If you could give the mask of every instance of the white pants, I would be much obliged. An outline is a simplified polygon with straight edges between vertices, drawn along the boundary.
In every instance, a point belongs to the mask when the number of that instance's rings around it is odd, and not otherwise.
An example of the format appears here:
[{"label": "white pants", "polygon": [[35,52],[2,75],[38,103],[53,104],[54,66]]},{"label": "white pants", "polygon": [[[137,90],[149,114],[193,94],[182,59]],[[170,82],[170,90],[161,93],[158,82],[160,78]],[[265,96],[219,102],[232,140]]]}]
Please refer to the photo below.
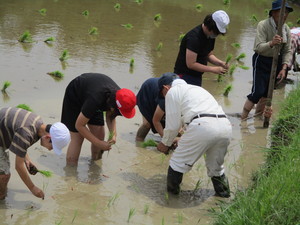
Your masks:
[{"label": "white pants", "polygon": [[204,154],[206,154],[205,160],[207,169],[207,173],[209,177],[216,176],[221,176],[224,172],[224,168],[223,164],[225,155],[232,135],[232,128],[230,123],[227,118],[202,117],[193,120],[188,126],[187,124],[186,130],[178,143],[178,146],[175,150],[170,160],[170,165],[173,170],[183,173],[185,173],[191,170],[195,162]]}]

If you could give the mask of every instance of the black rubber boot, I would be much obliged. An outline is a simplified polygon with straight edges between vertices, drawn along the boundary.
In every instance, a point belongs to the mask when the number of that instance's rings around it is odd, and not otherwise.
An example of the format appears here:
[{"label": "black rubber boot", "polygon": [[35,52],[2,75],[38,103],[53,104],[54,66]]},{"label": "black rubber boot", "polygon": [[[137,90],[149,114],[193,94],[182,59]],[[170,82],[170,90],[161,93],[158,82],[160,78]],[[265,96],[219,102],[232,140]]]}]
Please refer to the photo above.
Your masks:
[{"label": "black rubber boot", "polygon": [[175,171],[169,166],[168,170],[167,183],[167,191],[172,193],[176,195],[179,194],[180,190],[180,185],[182,181],[183,175],[184,174],[176,171]]},{"label": "black rubber boot", "polygon": [[216,191],[216,196],[218,196],[226,198],[230,197],[230,190],[228,180],[225,175],[224,173],[222,176],[215,176],[211,178],[214,187],[215,193]]}]

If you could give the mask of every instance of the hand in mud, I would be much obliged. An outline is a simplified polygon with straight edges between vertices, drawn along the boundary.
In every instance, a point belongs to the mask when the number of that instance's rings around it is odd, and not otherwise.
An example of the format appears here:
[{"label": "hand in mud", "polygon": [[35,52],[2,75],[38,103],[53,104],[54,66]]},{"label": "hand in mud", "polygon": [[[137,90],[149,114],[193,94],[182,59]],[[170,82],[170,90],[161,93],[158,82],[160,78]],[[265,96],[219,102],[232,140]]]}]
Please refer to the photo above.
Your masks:
[{"label": "hand in mud", "polygon": [[35,186],[33,186],[30,190],[32,193],[34,195],[39,198],[45,199],[44,198],[45,196],[43,191],[37,187]]},{"label": "hand in mud", "polygon": [[161,142],[157,145],[157,150],[167,155],[169,152],[169,147],[165,145]]}]

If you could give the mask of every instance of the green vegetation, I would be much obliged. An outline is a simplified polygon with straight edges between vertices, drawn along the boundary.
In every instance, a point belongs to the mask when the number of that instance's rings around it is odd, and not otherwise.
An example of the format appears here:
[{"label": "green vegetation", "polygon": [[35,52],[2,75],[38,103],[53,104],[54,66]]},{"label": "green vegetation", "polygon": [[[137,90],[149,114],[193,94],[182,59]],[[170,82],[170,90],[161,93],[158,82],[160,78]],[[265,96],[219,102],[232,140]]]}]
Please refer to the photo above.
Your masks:
[{"label": "green vegetation", "polygon": [[115,10],[119,11],[121,7],[121,4],[120,3],[116,3],[114,6]]},{"label": "green vegetation", "polygon": [[235,59],[239,61],[247,56],[246,55],[245,53],[242,53],[235,58]]},{"label": "green vegetation", "polygon": [[129,23],[125,24],[121,24],[121,26],[125,27],[127,29],[132,29],[133,27],[133,25]]},{"label": "green vegetation", "polygon": [[73,219],[72,217],[72,222],[70,223],[74,224],[72,223],[74,222],[76,217],[77,217],[78,212],[77,208],[74,212]]},{"label": "green vegetation", "polygon": [[131,208],[129,211],[129,213],[127,221],[129,224],[129,222],[131,218],[135,213],[136,212],[135,208]]},{"label": "green vegetation", "polygon": [[154,17],[154,21],[161,21],[162,18],[160,13],[156,14]]},{"label": "green vegetation", "polygon": [[53,173],[53,172],[45,170],[39,170],[37,171],[46,177],[49,177],[47,178],[52,177]]},{"label": "green vegetation", "polygon": [[229,5],[231,1],[229,0],[223,0],[223,4],[225,5]]},{"label": "green vegetation", "polygon": [[144,209],[144,214],[147,214],[149,211],[149,204],[145,204]]},{"label": "green vegetation", "polygon": [[130,68],[133,68],[135,62],[134,58],[131,58],[130,61]]},{"label": "green vegetation", "polygon": [[94,27],[91,27],[89,30],[89,34],[91,35],[95,35],[98,34],[98,28]]},{"label": "green vegetation", "polygon": [[228,54],[225,61],[227,65],[229,63],[233,56],[232,54]]},{"label": "green vegetation", "polygon": [[223,96],[224,95],[226,97],[227,97],[229,93],[232,89],[232,85],[230,84],[229,85],[228,84],[224,90]]},{"label": "green vegetation", "polygon": [[244,70],[249,70],[249,67],[243,65],[239,65],[237,66]]},{"label": "green vegetation", "polygon": [[217,82],[222,82],[223,81],[223,77],[225,77],[221,74],[218,74],[217,77]]},{"label": "green vegetation", "polygon": [[88,10],[84,10],[82,13],[82,15],[87,16],[89,16],[89,11]]},{"label": "green vegetation", "polygon": [[113,205],[114,205],[115,201],[120,197],[120,193],[118,192],[112,196],[109,200],[108,204],[107,205],[108,208]]},{"label": "green vegetation", "polygon": [[9,81],[5,81],[3,84],[1,91],[4,92],[6,92],[6,90],[11,84],[11,82]]},{"label": "green vegetation", "polygon": [[43,8],[38,11],[41,15],[45,16],[47,11],[45,8]]},{"label": "green vegetation", "polygon": [[146,148],[147,147],[156,147],[157,145],[157,144],[153,139],[149,139],[147,140],[142,143],[142,147]]},{"label": "green vegetation", "polygon": [[156,51],[160,51],[163,46],[163,43],[161,42],[160,41],[156,48]]},{"label": "green vegetation", "polygon": [[300,18],[298,18],[296,23],[299,24],[300,24]]},{"label": "green vegetation", "polygon": [[197,182],[193,191],[195,193],[200,187],[201,183],[201,179],[200,178]]},{"label": "green vegetation", "polygon": [[231,46],[235,48],[240,48],[242,46],[238,43],[232,43]]},{"label": "green vegetation", "polygon": [[59,59],[61,61],[65,61],[69,58],[69,54],[68,50],[64,50],[61,55]]},{"label": "green vegetation", "polygon": [[299,115],[300,103],[300,89],[298,85],[298,88],[292,91],[281,105],[280,111],[276,119],[273,124],[271,131],[271,147],[264,150],[266,160],[259,170],[254,174],[252,183],[248,189],[237,192],[234,200],[227,203],[223,202],[220,206],[220,212],[212,211],[217,216],[214,224],[222,225],[229,224],[281,224],[290,225],[299,224],[300,218],[300,207],[299,203],[300,199],[300,184],[299,180],[300,174],[300,156],[299,152],[300,140],[300,119]]},{"label": "green vegetation", "polygon": [[199,12],[203,9],[203,5],[201,4],[197,4],[196,7],[197,11],[199,11]]},{"label": "green vegetation", "polygon": [[58,71],[54,71],[52,72],[48,72],[47,74],[52,76],[56,78],[59,78],[60,79],[64,77],[64,74],[62,72]]},{"label": "green vegetation", "polygon": [[142,4],[143,2],[143,0],[136,0],[134,1],[138,4]]},{"label": "green vegetation", "polygon": [[182,212],[178,212],[177,214],[177,218],[178,224],[182,224],[183,222],[183,217]]},{"label": "green vegetation", "polygon": [[28,105],[24,104],[20,104],[15,107],[19,108],[24,109],[31,112],[33,111]]},{"label": "green vegetation", "polygon": [[254,14],[253,13],[250,19],[252,22],[256,23],[258,20],[256,15]]},{"label": "green vegetation", "polygon": [[32,40],[31,33],[29,31],[25,31],[20,37],[18,40],[20,42],[24,43],[28,43],[32,42]]},{"label": "green vegetation", "polygon": [[231,64],[233,65],[230,65],[228,73],[230,74],[228,75],[233,75],[234,72],[237,66],[235,64]]},{"label": "green vegetation", "polygon": [[43,41],[47,43],[48,42],[53,42],[57,40],[53,37],[50,37],[46,39]]},{"label": "green vegetation", "polygon": [[181,42],[185,35],[186,34],[180,34],[178,40],[180,42]]}]

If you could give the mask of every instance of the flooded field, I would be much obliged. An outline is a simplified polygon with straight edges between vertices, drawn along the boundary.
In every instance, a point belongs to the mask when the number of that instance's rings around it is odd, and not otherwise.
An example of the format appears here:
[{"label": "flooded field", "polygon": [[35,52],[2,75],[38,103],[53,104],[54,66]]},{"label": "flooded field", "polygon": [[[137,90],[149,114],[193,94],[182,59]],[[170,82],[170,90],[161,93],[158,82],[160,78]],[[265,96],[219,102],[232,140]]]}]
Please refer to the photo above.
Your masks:
[{"label": "flooded field", "polygon": [[[110,0],[34,0],[30,1],[10,0],[0,2],[0,84],[9,81],[11,85],[7,90],[7,95],[0,96],[0,107],[13,106],[25,104],[42,117],[45,123],[53,123],[60,120],[62,102],[65,89],[69,82],[78,75],[88,72],[96,72],[108,75],[121,87],[128,88],[137,93],[142,83],[150,77],[157,77],[166,72],[172,72],[179,48],[179,37],[203,21],[206,15],[220,9],[225,10],[232,19],[225,37],[218,37],[214,51],[216,56],[224,60],[229,53],[237,56],[242,53],[246,55],[241,64],[250,68],[246,70],[238,67],[232,75],[228,75],[222,82],[217,82],[217,75],[206,73],[203,78],[203,87],[213,94],[226,113],[231,115],[241,112],[245,99],[251,88],[252,76],[251,62],[256,25],[254,17],[260,20],[266,18],[265,9],[270,9],[271,1],[260,1],[232,0],[230,5],[224,5],[222,0],[215,1],[203,0],[201,12],[195,7],[200,1],[160,0],[145,0],[140,4],[132,0],[122,0],[118,2]],[[166,176],[170,155],[166,156],[154,149],[137,147],[135,141],[136,132],[143,119],[138,111],[134,119],[117,118],[117,142],[109,153],[105,152],[101,161],[90,161],[90,143],[84,142],[78,167],[70,168],[65,164],[66,150],[60,157],[46,150],[37,143],[28,150],[31,159],[40,169],[53,171],[53,176],[47,179],[40,174],[32,176],[33,182],[45,192],[46,196],[44,200],[34,197],[26,187],[14,169],[14,154],[10,153],[11,169],[11,176],[7,198],[0,202],[0,224],[148,224],[211,224],[213,219],[209,211],[212,207],[216,208],[220,198],[214,196],[214,191],[210,180],[207,176],[203,158],[198,161],[190,172],[184,175],[181,194],[177,196],[168,195],[166,191]],[[236,190],[245,188],[249,184],[251,175],[263,162],[263,150],[267,146],[269,129],[263,128],[263,120],[256,118],[241,122],[239,118],[232,116],[228,117],[233,125],[233,136],[225,162],[225,167],[233,194],[232,199]],[[274,91],[273,99],[274,119],[279,104],[298,81],[298,74],[292,73],[288,76],[293,82],[284,85]],[[25,31],[30,31],[33,43],[21,43],[17,41]],[[294,12],[289,15],[288,21],[296,24],[300,10],[299,6],[294,6]],[[59,81],[46,73],[57,71],[64,73],[64,78]],[[223,96],[224,88],[230,83],[234,87],[227,98]],[[65,49],[71,56],[64,63],[59,58]],[[150,133],[146,139],[160,140],[157,135]],[[56,40],[47,44],[43,41],[51,36]],[[161,14],[161,21],[153,21],[156,14]],[[98,34],[89,34],[92,28],[97,28]],[[129,67],[130,59],[134,59],[134,68]],[[239,43],[241,48],[234,48],[231,43]],[[88,17],[81,14],[86,10],[90,11]],[[200,187],[195,190],[196,184],[200,179]],[[126,28],[127,23],[133,25],[131,29]],[[158,43],[162,43],[162,48],[157,50]],[[38,11],[42,9],[46,9],[45,14]],[[120,3],[120,8],[116,9],[116,3]]]}]

